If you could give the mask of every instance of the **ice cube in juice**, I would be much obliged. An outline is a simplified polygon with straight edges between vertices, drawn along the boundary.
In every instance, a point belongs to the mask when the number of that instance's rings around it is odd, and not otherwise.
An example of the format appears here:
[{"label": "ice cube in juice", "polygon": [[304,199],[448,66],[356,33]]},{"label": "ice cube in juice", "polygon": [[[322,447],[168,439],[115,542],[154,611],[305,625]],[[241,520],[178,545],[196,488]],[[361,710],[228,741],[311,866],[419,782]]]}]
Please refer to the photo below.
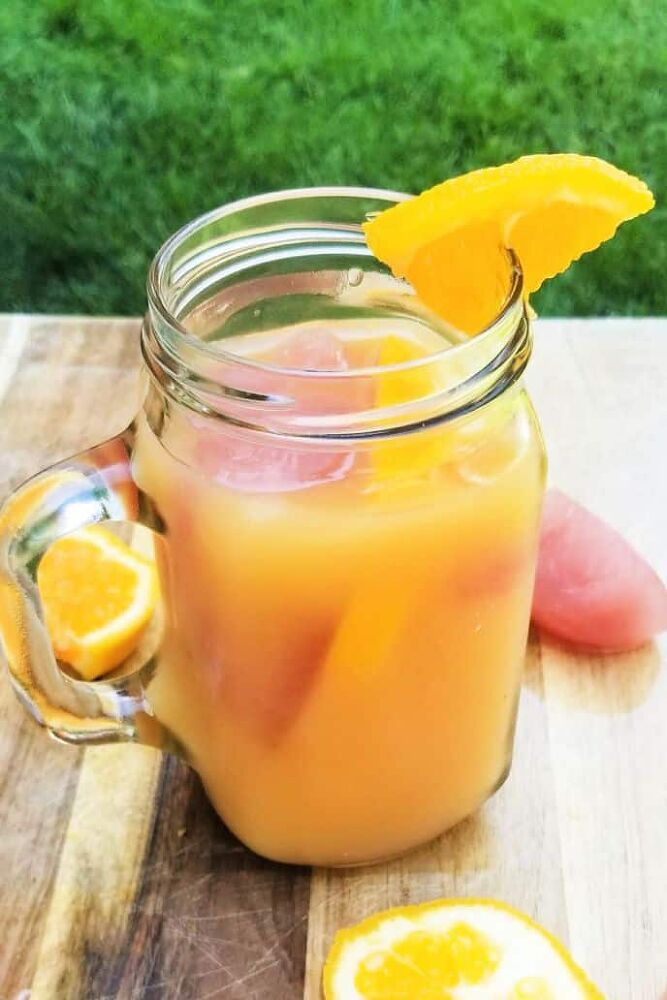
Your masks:
[{"label": "ice cube in juice", "polygon": [[[361,863],[392,855],[432,838],[474,810],[500,782],[507,770],[530,607],[543,472],[541,444],[530,404],[518,386],[469,416],[412,433],[362,441],[296,441],[184,413],[173,419],[172,442],[139,425],[135,477],[156,503],[166,525],[167,559],[162,569],[170,619],[162,656],[148,694],[156,713],[186,749],[220,815],[245,843],[265,856],[284,861],[324,864]],[[361,329],[350,334],[324,329],[248,338],[250,355],[285,367],[344,372],[350,364],[387,365],[442,349],[444,344]],[[377,377],[349,381],[355,409],[390,404],[412,376],[406,370],[400,384]],[[314,413],[327,413],[332,401],[317,379],[304,405]]]}]

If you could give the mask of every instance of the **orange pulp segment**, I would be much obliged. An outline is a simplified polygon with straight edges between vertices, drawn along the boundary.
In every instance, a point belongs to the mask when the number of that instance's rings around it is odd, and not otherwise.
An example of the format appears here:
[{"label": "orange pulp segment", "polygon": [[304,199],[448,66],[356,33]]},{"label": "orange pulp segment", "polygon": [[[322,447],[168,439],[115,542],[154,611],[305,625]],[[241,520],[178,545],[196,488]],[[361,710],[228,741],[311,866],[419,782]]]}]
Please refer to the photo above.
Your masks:
[{"label": "orange pulp segment", "polygon": [[396,276],[408,279],[422,301],[454,326],[467,333],[476,333],[492,322],[502,306],[508,292],[507,269],[498,248],[508,247],[515,251],[522,265],[525,295],[537,291],[543,281],[565,270],[573,261],[612,237],[621,223],[651,210],[655,199],[643,181],[598,158],[573,154],[541,154],[522,157],[502,166],[481,169],[445,181],[421,194],[383,211],[363,225],[368,245],[377,258],[389,265]]},{"label": "orange pulp segment", "polygon": [[[410,433],[375,442],[371,452],[374,475],[370,491],[384,497],[386,493],[413,489],[415,478],[423,481],[441,470],[444,464],[473,450],[484,440],[490,440],[493,448],[496,434],[507,421],[509,406],[497,399],[491,406],[487,406],[479,417],[460,419],[455,427],[441,424],[430,429],[420,428],[418,433]],[[444,392],[465,376],[455,352],[448,353],[449,343],[433,331],[419,330],[411,334],[395,333],[378,340],[375,353],[378,372],[376,379],[376,405],[381,409],[404,405],[409,413],[417,402]]]},{"label": "orange pulp segment", "polygon": [[356,926],[339,932],[325,966],[324,991],[326,1000],[396,1000],[400,997],[430,1000],[473,1000],[478,996],[505,997],[510,1000],[603,1000],[602,995],[557,940],[523,914],[501,903],[489,900],[455,899],[397,908],[372,916]]},{"label": "orange pulp segment", "polygon": [[[414,337],[389,335],[381,339],[378,345],[378,365],[389,370],[380,370],[377,379],[376,405],[380,408],[389,408],[403,404],[410,406],[414,400],[418,400],[446,386],[437,384],[441,366],[433,361],[422,366],[401,367],[407,362],[415,362],[426,359],[449,346],[437,334],[424,330]],[[418,476],[441,464],[444,459],[441,434],[434,440],[431,435],[408,435],[387,445],[381,440],[373,451],[374,479],[378,484],[386,484],[398,479],[401,473],[408,469]],[[393,370],[391,366],[400,366]]]},{"label": "orange pulp segment", "polygon": [[37,581],[43,605],[45,619],[57,656],[75,668],[85,679],[92,680],[119,665],[135,648],[155,609],[158,591],[155,567],[150,561],[140,556],[111,532],[98,526],[90,526],[58,540],[49,547],[38,566]]}]

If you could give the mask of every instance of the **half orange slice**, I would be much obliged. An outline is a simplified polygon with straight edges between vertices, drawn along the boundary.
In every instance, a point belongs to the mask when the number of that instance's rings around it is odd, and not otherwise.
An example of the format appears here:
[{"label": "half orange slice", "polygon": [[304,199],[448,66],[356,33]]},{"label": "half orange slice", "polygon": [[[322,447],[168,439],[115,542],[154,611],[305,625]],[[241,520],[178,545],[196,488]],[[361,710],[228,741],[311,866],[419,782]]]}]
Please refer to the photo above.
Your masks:
[{"label": "half orange slice", "polygon": [[324,992],[326,1000],[470,1000],[489,998],[519,1000],[604,1000],[602,995],[556,939],[519,911],[492,900],[452,899],[393,909],[373,916],[356,926],[338,933],[325,967]]}]

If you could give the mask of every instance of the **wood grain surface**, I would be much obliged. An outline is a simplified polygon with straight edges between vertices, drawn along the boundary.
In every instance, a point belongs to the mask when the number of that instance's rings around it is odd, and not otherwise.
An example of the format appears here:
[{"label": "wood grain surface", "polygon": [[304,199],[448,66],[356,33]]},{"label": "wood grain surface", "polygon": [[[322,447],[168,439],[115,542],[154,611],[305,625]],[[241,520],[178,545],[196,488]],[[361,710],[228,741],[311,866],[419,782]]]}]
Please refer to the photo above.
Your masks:
[{"label": "wood grain surface", "polygon": [[[504,788],[477,814],[431,845],[395,862],[367,869],[312,871],[275,865],[253,856],[226,831],[209,806],[196,776],[180,761],[137,746],[97,747],[79,751],[52,743],[23,713],[5,677],[0,678],[0,998],[41,1000],[210,1000],[319,1000],[322,962],[336,929],[377,909],[447,895],[492,895],[520,907],[562,938],[611,1000],[658,1000],[667,983],[667,680],[664,642],[619,657],[577,656],[542,637],[532,636],[527,660],[513,771]],[[667,577],[667,320],[539,321],[528,382],[545,430],[553,481],[613,523]],[[138,396],[138,320],[18,317],[0,319],[0,499],[28,475],[121,429],[136,408]]]}]

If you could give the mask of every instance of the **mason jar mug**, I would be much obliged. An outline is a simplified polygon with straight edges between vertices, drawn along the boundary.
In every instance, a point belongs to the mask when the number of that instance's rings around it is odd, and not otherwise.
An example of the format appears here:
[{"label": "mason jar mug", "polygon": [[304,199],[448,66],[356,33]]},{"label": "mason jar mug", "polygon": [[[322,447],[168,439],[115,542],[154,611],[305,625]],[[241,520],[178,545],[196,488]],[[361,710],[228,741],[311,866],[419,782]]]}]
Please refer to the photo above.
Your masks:
[{"label": "mason jar mug", "polygon": [[[473,811],[498,787],[508,773],[530,610],[545,462],[538,425],[520,378],[532,347],[518,260],[498,250],[505,295],[493,322],[474,338],[461,334],[421,305],[410,286],[394,278],[367,249],[359,223],[403,196],[375,190],[334,188],[293,191],[253,198],[214,211],[185,226],[162,247],[149,272],[147,313],[141,333],[146,388],[143,409],[124,433],[31,479],[6,505],[0,542],[0,626],[13,684],[26,709],[56,738],[76,745],[124,740],[149,743],[183,755],[200,775],[215,809],[242,842],[269,859],[322,865],[357,864],[386,858],[431,839]],[[161,597],[152,620],[123,663],[98,680],[85,680],[54,655],[37,582],[39,563],[56,539],[102,522],[157,561]]]}]

